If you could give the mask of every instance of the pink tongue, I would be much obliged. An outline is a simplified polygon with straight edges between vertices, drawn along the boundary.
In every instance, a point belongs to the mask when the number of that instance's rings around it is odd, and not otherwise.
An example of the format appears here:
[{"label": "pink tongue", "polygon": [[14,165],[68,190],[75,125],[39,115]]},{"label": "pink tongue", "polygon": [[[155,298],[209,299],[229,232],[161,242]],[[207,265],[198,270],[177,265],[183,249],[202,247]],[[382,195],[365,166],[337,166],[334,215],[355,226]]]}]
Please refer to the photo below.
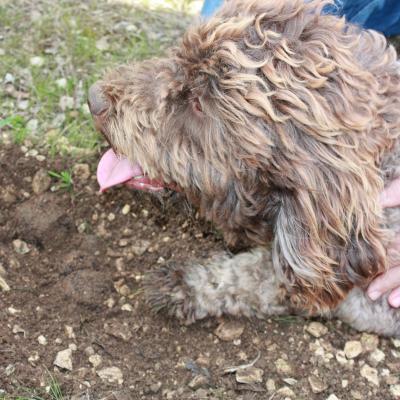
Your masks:
[{"label": "pink tongue", "polygon": [[97,179],[100,186],[100,191],[102,192],[109,188],[118,184],[123,183],[135,177],[143,175],[143,172],[139,164],[132,165],[127,158],[122,158],[117,156],[111,148],[102,157],[97,168]]}]

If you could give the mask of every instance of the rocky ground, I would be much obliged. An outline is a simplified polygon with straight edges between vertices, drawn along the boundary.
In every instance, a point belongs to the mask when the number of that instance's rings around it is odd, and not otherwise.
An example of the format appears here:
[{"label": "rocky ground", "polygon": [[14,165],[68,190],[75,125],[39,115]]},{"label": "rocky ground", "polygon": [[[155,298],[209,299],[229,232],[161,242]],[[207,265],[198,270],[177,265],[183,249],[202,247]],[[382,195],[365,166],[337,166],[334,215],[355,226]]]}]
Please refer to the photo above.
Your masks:
[{"label": "rocky ground", "polygon": [[[120,187],[100,196],[91,165],[48,159],[25,146],[3,145],[0,150],[0,381],[0,399],[150,399],[390,399],[400,398],[400,341],[355,332],[338,321],[311,321],[296,317],[274,318],[265,321],[255,320],[209,319],[190,326],[183,326],[161,314],[155,315],[146,307],[141,291],[141,281],[145,273],[166,263],[200,259],[224,247],[220,238],[208,225],[201,222],[183,200],[173,193],[160,199]],[[47,171],[72,170],[72,185],[56,177],[50,178]],[[61,394],[54,396],[54,382]]]}]

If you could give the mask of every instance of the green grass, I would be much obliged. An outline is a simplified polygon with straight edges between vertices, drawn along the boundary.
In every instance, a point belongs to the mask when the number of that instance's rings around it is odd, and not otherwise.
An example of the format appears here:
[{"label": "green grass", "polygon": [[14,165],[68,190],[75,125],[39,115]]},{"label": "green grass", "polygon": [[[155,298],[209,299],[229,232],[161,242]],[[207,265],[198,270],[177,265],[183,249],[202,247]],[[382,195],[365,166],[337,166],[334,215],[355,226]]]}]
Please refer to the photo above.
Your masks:
[{"label": "green grass", "polygon": [[59,172],[53,171],[49,171],[49,175],[57,180],[58,187],[65,190],[70,191],[73,189],[73,182],[72,175],[70,171],[63,171]]},{"label": "green grass", "polygon": [[44,389],[36,389],[20,388],[19,391],[22,394],[12,395],[4,394],[0,394],[0,400],[66,400],[69,398],[64,395],[61,387],[59,383],[52,374],[48,372],[49,379],[48,380],[48,386]]},{"label": "green grass", "polygon": [[[90,0],[82,2],[77,0],[43,0],[36,2],[34,10],[25,0],[4,0],[0,6],[0,35],[4,38],[0,43],[0,81],[9,73],[13,78],[11,85],[15,94],[0,90],[0,121],[8,121],[0,123],[0,142],[4,131],[15,143],[23,144],[27,139],[37,148],[52,155],[74,155],[83,158],[98,151],[103,139],[95,132],[86,104],[87,87],[102,76],[105,70],[122,63],[141,60],[162,54],[166,48],[175,43],[191,19],[187,14],[192,5],[193,0],[165,0],[153,1],[141,0],[141,5],[134,6],[103,0]],[[38,128],[34,133],[25,127],[32,118],[38,121]],[[72,102],[66,109],[62,109],[60,99],[66,95]],[[20,99],[22,93],[30,103],[27,109],[19,107]],[[32,57],[41,57],[43,65],[31,65]],[[64,78],[64,86],[56,83]]]}]

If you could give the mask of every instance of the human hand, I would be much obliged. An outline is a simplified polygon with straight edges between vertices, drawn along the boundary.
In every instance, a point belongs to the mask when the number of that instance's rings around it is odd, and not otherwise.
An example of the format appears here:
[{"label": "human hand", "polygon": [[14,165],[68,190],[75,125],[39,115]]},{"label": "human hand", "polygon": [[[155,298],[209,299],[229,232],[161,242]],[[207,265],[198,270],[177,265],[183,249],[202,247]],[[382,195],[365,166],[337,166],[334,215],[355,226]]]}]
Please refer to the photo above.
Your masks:
[{"label": "human hand", "polygon": [[[367,290],[367,294],[372,300],[376,300],[389,291],[388,301],[391,306],[395,308],[400,308],[400,265],[393,265],[390,269],[373,280]],[[394,207],[400,205],[400,178],[396,178],[382,193],[380,199],[381,205],[384,207]],[[391,245],[392,250],[400,251],[400,236],[397,236],[394,240]]]}]

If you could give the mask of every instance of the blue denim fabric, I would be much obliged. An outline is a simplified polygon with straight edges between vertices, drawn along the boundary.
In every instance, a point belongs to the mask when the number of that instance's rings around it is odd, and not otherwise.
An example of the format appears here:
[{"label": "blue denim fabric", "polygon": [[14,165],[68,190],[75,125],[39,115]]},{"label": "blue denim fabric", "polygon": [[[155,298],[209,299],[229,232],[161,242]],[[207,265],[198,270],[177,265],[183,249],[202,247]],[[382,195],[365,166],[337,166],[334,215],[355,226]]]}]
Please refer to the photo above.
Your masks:
[{"label": "blue denim fabric", "polygon": [[[336,0],[337,8],[328,8],[326,12],[333,12],[341,15],[345,15],[348,20],[361,25],[366,28],[374,29],[382,32],[387,35],[393,35],[400,34],[400,0]],[[202,9],[202,15],[208,17],[212,15],[218,7],[222,4],[223,0],[205,0]]]}]

